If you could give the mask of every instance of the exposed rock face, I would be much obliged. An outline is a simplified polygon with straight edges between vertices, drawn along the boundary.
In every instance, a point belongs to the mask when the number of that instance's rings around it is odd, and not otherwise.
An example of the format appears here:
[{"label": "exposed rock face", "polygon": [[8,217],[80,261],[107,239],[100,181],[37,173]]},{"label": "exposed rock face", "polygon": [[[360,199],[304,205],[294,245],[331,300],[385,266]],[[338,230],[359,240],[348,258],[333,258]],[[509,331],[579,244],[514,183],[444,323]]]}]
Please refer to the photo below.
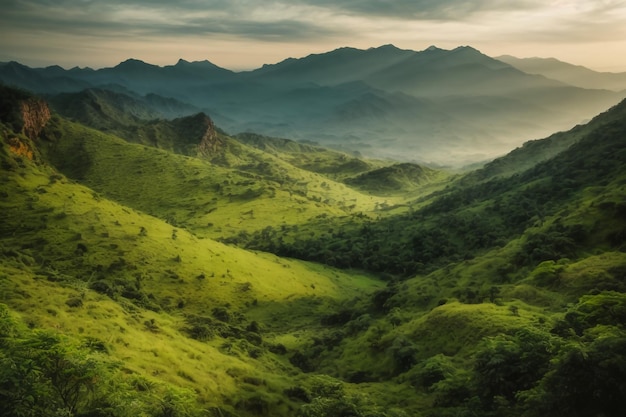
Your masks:
[{"label": "exposed rock face", "polygon": [[214,156],[220,152],[223,148],[225,144],[223,140],[219,138],[214,124],[208,116],[204,115],[203,122],[206,126],[205,132],[198,146],[198,153],[205,157],[210,157]]},{"label": "exposed rock face", "polygon": [[45,101],[34,98],[28,99],[20,102],[20,109],[22,117],[24,134],[32,140],[37,138],[51,117],[50,109]]}]

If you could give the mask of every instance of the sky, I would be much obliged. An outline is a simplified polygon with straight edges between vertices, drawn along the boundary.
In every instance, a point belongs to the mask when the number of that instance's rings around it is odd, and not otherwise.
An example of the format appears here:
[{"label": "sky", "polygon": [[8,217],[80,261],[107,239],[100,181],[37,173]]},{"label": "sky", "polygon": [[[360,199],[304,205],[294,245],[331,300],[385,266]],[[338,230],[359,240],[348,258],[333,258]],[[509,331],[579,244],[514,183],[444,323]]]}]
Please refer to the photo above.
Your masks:
[{"label": "sky", "polygon": [[56,64],[68,69],[75,66],[98,68],[114,66],[130,57],[158,65],[174,65],[180,58],[190,61],[208,60],[222,67],[237,71],[257,68],[266,63],[275,63],[287,58],[325,52],[345,46],[364,49],[389,44],[405,49],[422,50],[432,45],[446,49],[469,45],[492,57],[506,54],[521,57],[551,57],[600,71],[626,72],[626,0],[380,0],[179,0],[0,0],[0,62],[16,61],[36,68]]}]

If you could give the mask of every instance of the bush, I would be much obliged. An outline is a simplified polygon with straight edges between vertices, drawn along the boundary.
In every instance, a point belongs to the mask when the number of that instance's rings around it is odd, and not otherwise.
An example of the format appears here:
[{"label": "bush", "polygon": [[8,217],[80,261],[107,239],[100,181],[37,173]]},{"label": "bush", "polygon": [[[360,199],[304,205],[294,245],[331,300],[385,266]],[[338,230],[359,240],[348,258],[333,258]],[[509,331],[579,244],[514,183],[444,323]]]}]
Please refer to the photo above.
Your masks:
[{"label": "bush", "polygon": [[438,354],[423,361],[416,366],[417,370],[414,375],[411,376],[411,381],[413,385],[424,388],[430,388],[435,384],[445,379],[453,374],[455,370],[449,358],[442,354]]},{"label": "bush", "polygon": [[556,363],[555,369],[546,376],[542,383],[538,398],[529,401],[533,415],[548,415],[558,417],[575,417],[598,416],[616,417],[624,414],[623,401],[626,395],[626,334],[620,334],[598,338],[587,347],[583,347],[578,344],[573,344],[567,348]]},{"label": "bush", "polygon": [[393,342],[388,351],[394,360],[395,366],[393,373],[397,375],[408,371],[412,368],[416,361],[416,355],[418,351],[417,347],[409,340],[403,336],[398,336]]}]

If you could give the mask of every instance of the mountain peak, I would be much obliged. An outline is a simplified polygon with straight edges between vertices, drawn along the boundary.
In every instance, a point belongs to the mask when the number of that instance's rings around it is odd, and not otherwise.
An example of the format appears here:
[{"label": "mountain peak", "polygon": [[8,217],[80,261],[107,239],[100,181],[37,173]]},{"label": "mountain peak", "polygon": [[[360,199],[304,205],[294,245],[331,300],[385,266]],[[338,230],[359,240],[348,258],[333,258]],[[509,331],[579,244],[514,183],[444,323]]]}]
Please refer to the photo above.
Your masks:
[{"label": "mountain peak", "polygon": [[218,71],[224,73],[230,73],[231,71],[220,67],[214,64],[208,60],[196,61],[191,62],[181,58],[175,65],[166,67],[166,68],[170,68],[186,70],[194,72],[200,74],[206,71]]},{"label": "mountain peak", "polygon": [[478,50],[468,45],[463,45],[465,46],[459,46],[453,49],[452,52],[471,52],[478,53],[482,55],[482,53]]},{"label": "mountain peak", "polygon": [[377,48],[371,48],[369,49],[387,50],[399,50],[401,49],[392,44],[384,44],[386,45],[382,45]]},{"label": "mountain peak", "polygon": [[430,46],[423,51],[425,52],[442,51],[442,49],[437,47],[438,46],[432,45]]},{"label": "mountain peak", "polygon": [[123,61],[118,65],[139,65],[146,64],[144,61],[133,58],[129,58],[124,61]]},{"label": "mountain peak", "polygon": [[149,67],[156,67],[156,65],[149,64],[143,61],[137,59],[131,58],[122,62],[115,67],[116,68],[131,69],[137,69]]},{"label": "mountain peak", "polygon": [[19,68],[28,69],[30,70],[31,68],[16,61],[8,61],[10,62],[3,64],[6,66],[14,68]]}]

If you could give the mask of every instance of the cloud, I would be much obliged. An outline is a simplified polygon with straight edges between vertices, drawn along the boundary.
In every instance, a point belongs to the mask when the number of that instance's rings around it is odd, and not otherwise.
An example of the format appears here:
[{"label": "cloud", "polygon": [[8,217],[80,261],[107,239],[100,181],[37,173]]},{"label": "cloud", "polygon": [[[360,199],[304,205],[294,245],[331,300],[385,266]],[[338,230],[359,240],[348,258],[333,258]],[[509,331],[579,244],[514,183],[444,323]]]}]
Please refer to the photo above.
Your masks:
[{"label": "cloud", "polygon": [[[241,68],[343,46],[368,47],[391,43],[407,49],[418,49],[433,44],[448,48],[467,44],[499,54],[515,54],[522,49],[524,53],[541,54],[541,49],[559,52],[558,45],[566,45],[572,50],[586,44],[596,60],[619,61],[626,37],[626,0],[620,0],[363,0],[88,0],[4,0],[0,17],[0,60],[28,58],[32,61],[45,54],[62,53],[77,64],[103,65],[103,50],[127,54],[136,56],[150,50],[149,59],[174,60],[181,56],[201,59],[207,56],[228,56]],[[246,57],[256,57],[244,64]],[[234,57],[243,51],[246,56]],[[603,50],[605,59],[598,53]]]},{"label": "cloud", "polygon": [[73,35],[115,37],[132,35],[137,36],[196,36],[220,34],[268,41],[284,39],[297,40],[333,36],[344,31],[337,28],[321,25],[309,20],[301,18],[301,14],[293,12],[292,7],[278,2],[274,3],[270,2],[260,8],[259,3],[242,0],[228,1],[224,0],[208,1],[187,0],[175,2],[158,0],[128,1],[60,0],[56,1],[36,0],[10,1],[0,17],[0,23],[4,28],[0,32],[14,30],[18,31],[25,30]]},{"label": "cloud", "polygon": [[221,35],[267,41],[313,40],[340,36],[357,35],[365,28],[389,27],[404,22],[473,22],[479,25],[501,27],[504,32],[526,32],[531,36],[577,36],[576,26],[591,35],[604,31],[601,26],[623,20],[624,0],[596,0],[592,2],[581,0],[521,0],[513,2],[505,0],[269,0],[261,2],[254,0],[124,0],[7,0],[0,18],[0,32],[27,30],[52,33],[110,37],[129,36],[186,36]]},{"label": "cloud", "polygon": [[623,23],[626,19],[626,2],[622,0],[601,0],[590,2],[575,0],[565,0],[558,2],[549,2],[543,7],[524,13],[518,13],[507,16],[500,22],[494,22],[493,30],[498,32],[504,38],[510,41],[523,39],[527,41],[543,42],[547,44],[560,43],[574,43],[578,44],[616,41],[624,39],[626,34],[626,27]]},{"label": "cloud", "polygon": [[497,10],[506,11],[527,10],[540,6],[542,2],[535,0],[521,0],[514,2],[503,0],[474,0],[470,1],[458,0],[296,0],[297,3],[325,7],[341,12],[355,15],[392,17],[397,19],[452,20],[464,20],[480,12]]}]

